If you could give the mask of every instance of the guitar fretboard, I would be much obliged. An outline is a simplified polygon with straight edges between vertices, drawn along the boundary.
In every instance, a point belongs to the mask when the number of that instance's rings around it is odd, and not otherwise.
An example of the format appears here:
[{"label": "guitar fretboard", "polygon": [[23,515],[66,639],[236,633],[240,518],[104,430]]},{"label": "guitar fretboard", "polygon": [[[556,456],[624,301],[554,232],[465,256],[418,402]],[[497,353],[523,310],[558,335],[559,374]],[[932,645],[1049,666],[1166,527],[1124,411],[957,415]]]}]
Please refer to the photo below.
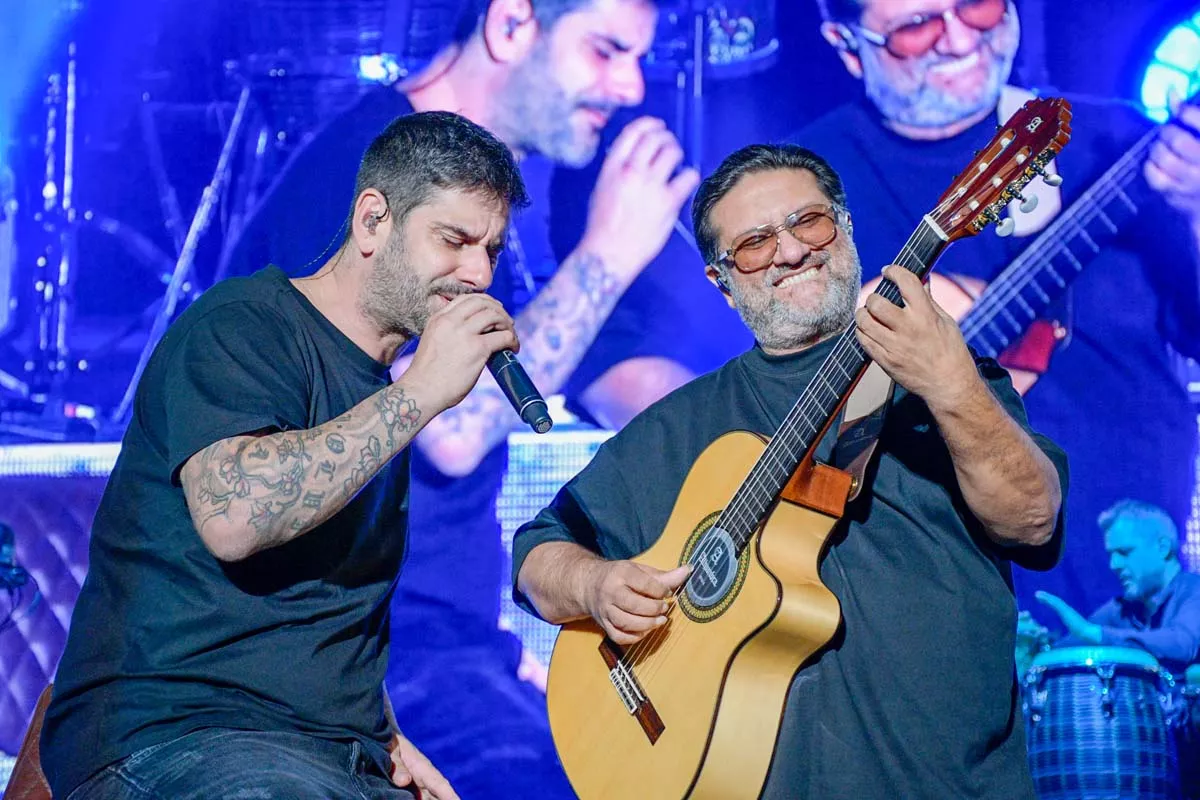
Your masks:
[{"label": "guitar fretboard", "polygon": [[997,357],[1056,301],[1102,247],[1113,240],[1121,227],[1137,214],[1145,188],[1141,176],[1142,165],[1157,135],[1157,128],[1147,133],[1066,210],[1057,217],[991,284],[960,324],[965,340],[982,355]]},{"label": "guitar fretboard", "polygon": [[[715,525],[728,532],[740,553],[764,519],[781,491],[798,466],[815,446],[842,404],[851,387],[868,365],[869,359],[856,338],[855,324],[851,323],[837,338],[835,345],[785,419]],[[893,262],[921,277],[925,276],[948,242],[926,218]],[[894,302],[900,302],[900,292],[893,282],[884,279],[875,292]]]}]

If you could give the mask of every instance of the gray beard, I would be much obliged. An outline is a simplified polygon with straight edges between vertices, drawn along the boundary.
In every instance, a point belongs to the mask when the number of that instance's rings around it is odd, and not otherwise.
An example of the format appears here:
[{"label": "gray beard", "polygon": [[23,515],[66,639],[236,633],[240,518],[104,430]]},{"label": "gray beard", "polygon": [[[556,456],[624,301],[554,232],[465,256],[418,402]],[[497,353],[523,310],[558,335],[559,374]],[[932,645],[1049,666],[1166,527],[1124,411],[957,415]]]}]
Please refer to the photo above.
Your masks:
[{"label": "gray beard", "polygon": [[[899,89],[884,79],[884,68],[879,62],[878,48],[867,46],[859,50],[863,63],[865,92],[884,118],[893,122],[911,126],[936,128],[953,124],[983,110],[994,108],[998,104],[1001,91],[1006,84],[1011,73],[1016,52],[1011,52],[1005,57],[995,54],[984,90],[976,100],[964,100],[948,96],[925,82],[911,91]],[[1018,26],[1017,19],[1013,15],[1007,23],[1003,23],[985,34],[980,46],[991,46],[1006,25]],[[931,50],[921,58],[921,66],[926,72],[943,58]]]},{"label": "gray beard", "polygon": [[[852,260],[849,275],[830,275],[827,298],[816,311],[796,309],[777,297],[771,296],[760,300],[749,296],[737,283],[729,280],[731,295],[739,315],[761,346],[770,350],[795,350],[814,341],[841,332],[853,321],[861,280],[861,266],[856,249],[852,247],[849,256]],[[765,282],[771,282],[769,275]]]},{"label": "gray beard", "polygon": [[555,78],[550,60],[548,43],[540,41],[524,62],[517,66],[496,99],[491,127],[502,140],[519,150],[539,152],[553,161],[574,167],[584,167],[594,159],[599,137],[579,140],[570,122],[570,114],[581,105],[611,110],[613,104],[569,97]]}]

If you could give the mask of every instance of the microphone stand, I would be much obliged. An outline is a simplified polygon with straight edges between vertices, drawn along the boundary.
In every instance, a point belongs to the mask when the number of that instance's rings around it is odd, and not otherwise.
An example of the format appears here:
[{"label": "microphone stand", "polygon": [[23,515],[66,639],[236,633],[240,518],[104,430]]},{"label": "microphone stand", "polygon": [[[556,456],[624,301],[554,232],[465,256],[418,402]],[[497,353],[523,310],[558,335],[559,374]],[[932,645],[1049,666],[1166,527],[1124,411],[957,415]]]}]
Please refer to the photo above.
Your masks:
[{"label": "microphone stand", "polygon": [[233,151],[241,132],[251,95],[250,84],[244,83],[211,180],[204,190],[169,281],[163,302],[155,318],[127,388],[113,415],[113,421],[124,424],[128,422],[139,381],[155,348],[172,320],[179,300],[184,291],[185,283],[194,263],[200,240],[210,224],[213,212],[229,174]]}]

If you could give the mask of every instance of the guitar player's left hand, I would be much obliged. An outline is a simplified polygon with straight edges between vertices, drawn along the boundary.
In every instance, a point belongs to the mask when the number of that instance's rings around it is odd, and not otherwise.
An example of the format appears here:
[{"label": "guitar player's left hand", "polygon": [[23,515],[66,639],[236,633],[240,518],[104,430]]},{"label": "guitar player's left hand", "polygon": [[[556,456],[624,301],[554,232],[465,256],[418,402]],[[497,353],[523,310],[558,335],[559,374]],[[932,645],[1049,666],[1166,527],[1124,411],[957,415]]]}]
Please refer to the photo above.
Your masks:
[{"label": "guitar player's left hand", "polygon": [[898,383],[930,404],[954,404],[957,398],[976,387],[980,380],[973,360],[955,320],[935,303],[917,276],[902,267],[892,265],[884,268],[882,275],[896,284],[903,299],[903,308],[877,294],[870,295],[856,313],[858,339],[867,353]]},{"label": "guitar player's left hand", "polygon": [[1144,174],[1148,184],[1161,193],[1170,205],[1189,216],[1193,222],[1200,222],[1200,108],[1182,103],[1176,96],[1169,100],[1173,119],[1162,127],[1158,139],[1152,146],[1144,168]]}]

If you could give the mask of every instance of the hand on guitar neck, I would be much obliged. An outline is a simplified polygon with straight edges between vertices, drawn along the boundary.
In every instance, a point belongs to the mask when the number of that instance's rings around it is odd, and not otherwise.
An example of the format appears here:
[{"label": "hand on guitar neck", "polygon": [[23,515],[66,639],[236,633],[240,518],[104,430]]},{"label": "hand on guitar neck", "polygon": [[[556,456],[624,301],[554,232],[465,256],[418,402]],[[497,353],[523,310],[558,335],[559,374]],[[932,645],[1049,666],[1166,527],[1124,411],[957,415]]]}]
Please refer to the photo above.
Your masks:
[{"label": "hand on guitar neck", "polygon": [[[1023,397],[1048,367],[1054,348],[1063,337],[1065,331],[1059,323],[1039,320],[1025,335],[999,356],[999,361],[1008,371],[1016,389]],[[930,272],[926,286],[935,303],[957,322],[962,322],[987,287],[987,282],[959,274],[949,277]],[[875,291],[882,279],[878,277],[866,283],[860,293],[860,306]]]}]

